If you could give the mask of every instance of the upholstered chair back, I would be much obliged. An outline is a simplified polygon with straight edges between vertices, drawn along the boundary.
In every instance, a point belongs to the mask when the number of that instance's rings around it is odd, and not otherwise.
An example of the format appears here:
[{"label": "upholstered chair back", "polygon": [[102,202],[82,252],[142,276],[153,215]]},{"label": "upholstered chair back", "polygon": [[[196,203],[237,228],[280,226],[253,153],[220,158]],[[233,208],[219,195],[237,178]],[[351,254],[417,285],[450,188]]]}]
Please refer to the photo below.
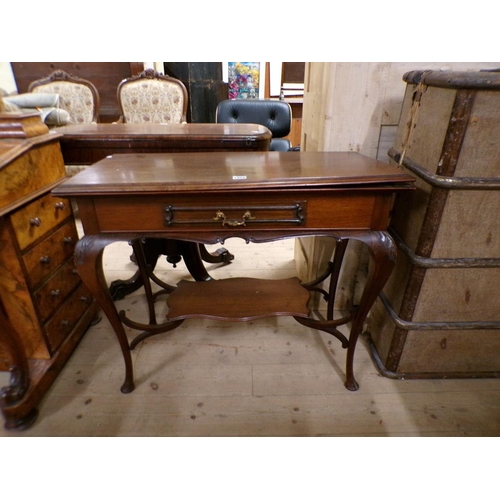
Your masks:
[{"label": "upholstered chair back", "polygon": [[216,122],[221,123],[252,123],[265,126],[272,132],[272,139],[270,145],[270,151],[287,151],[291,149],[291,142],[285,138],[291,131],[292,114],[290,105],[283,101],[267,99],[227,99],[219,103],[216,112]]},{"label": "upholstered chair back", "polygon": [[99,114],[100,100],[98,92],[95,86],[89,81],[69,74],[61,70],[57,70],[47,77],[33,82],[29,86],[29,92],[36,93],[59,94],[59,108],[66,110],[69,114],[71,124],[85,124],[99,121]]},{"label": "upholstered chair back", "polygon": [[118,85],[117,95],[121,116],[120,121],[127,123],[181,123],[186,122],[187,105],[188,101],[187,91],[184,85],[180,80],[166,76],[152,69],[148,69],[137,75],[124,80]]}]

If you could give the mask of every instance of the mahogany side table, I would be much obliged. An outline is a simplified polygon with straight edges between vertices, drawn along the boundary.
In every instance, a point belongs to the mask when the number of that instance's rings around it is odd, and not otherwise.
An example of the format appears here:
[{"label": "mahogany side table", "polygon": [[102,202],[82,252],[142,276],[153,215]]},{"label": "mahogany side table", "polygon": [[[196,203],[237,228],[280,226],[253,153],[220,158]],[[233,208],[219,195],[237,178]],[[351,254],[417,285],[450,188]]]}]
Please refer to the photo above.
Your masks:
[{"label": "mahogany side table", "polygon": [[[305,326],[331,333],[347,349],[345,386],[350,390],[359,389],[352,370],[355,348],[368,312],[387,280],[394,266],[396,255],[395,245],[387,232],[394,195],[412,189],[414,178],[395,167],[352,152],[216,152],[208,154],[204,153],[118,155],[104,159],[71,178],[53,190],[53,195],[77,200],[85,235],[78,243],[75,250],[76,266],[83,280],[105,312],[119,340],[125,363],[125,380],[121,389],[126,394],[134,389],[133,370],[130,349],[146,337],[173,329],[187,319],[195,317],[214,318],[229,321],[246,321],[277,315],[289,315]],[[222,242],[231,237],[241,237],[251,244],[301,236],[328,236],[337,239],[337,249],[327,272],[310,283],[300,283],[297,277],[284,281],[243,278],[202,282],[183,281],[176,286],[167,286],[169,312],[164,323],[157,326],[154,316],[154,298],[149,291],[150,324],[138,324],[117,310],[107,287],[102,268],[102,251],[110,243],[141,238],[170,238],[206,244]],[[349,239],[362,241],[368,248],[370,256],[369,272],[360,303],[344,317],[333,318],[333,306],[340,265]],[[311,319],[307,304],[310,290],[318,290],[322,282],[330,276],[329,289],[324,291],[328,304],[326,320]],[[124,324],[144,331],[129,344],[124,329]],[[351,324],[349,337],[338,330],[339,325]],[[139,254],[138,266],[145,273],[144,264]],[[216,296],[221,300],[204,300]],[[224,301],[223,297],[232,297],[232,301]]]}]

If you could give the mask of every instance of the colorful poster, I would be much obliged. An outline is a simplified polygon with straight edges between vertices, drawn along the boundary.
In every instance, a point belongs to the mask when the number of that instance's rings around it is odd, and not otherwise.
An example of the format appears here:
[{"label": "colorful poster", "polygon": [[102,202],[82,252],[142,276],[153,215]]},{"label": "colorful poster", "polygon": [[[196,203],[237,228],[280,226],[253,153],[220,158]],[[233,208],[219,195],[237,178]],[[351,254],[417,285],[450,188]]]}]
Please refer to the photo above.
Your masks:
[{"label": "colorful poster", "polygon": [[259,98],[259,88],[261,71],[259,62],[228,62],[228,97],[231,99],[237,99],[246,98],[255,99]]}]

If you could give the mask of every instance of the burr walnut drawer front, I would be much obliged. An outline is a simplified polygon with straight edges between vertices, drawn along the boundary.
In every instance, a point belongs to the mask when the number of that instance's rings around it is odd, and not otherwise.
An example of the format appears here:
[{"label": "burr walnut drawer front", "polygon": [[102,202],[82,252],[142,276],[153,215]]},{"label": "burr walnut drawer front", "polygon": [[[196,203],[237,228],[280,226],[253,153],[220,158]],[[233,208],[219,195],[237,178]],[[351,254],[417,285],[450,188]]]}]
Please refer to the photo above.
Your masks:
[{"label": "burr walnut drawer front", "polygon": [[35,200],[22,208],[11,214],[11,220],[21,251],[67,218],[71,215],[71,208],[68,201],[60,198],[55,198],[50,193]]},{"label": "burr walnut drawer front", "polygon": [[81,281],[74,265],[74,259],[70,258],[57,272],[35,292],[36,301],[42,321],[45,321],[52,313],[56,309],[64,302],[69,294],[79,285]]},{"label": "burr walnut drawer front", "polygon": [[76,291],[68,297],[64,304],[45,325],[45,331],[48,343],[50,349],[54,352],[75,327],[85,311],[93,300],[91,295],[83,284],[80,284]]},{"label": "burr walnut drawer front", "polygon": [[28,278],[31,286],[35,287],[56,270],[61,264],[72,256],[74,251],[74,247],[78,239],[76,228],[71,219],[68,222],[49,235],[40,242],[23,256],[23,260],[26,268]]},{"label": "burr walnut drawer front", "polygon": [[[267,193],[263,196],[254,193],[250,196],[234,194],[226,196],[207,196],[199,195],[195,198],[187,196],[157,198],[151,197],[95,198],[93,208],[96,212],[100,232],[133,231],[182,231],[224,229],[222,230],[269,229],[314,229],[321,228],[364,229],[371,228],[378,229],[379,221],[374,219],[374,214],[379,214],[380,202],[382,198],[368,192],[353,195],[348,193],[295,193],[278,193],[271,195]],[[387,219],[388,208],[384,210]],[[385,228],[387,221],[381,223]]]}]

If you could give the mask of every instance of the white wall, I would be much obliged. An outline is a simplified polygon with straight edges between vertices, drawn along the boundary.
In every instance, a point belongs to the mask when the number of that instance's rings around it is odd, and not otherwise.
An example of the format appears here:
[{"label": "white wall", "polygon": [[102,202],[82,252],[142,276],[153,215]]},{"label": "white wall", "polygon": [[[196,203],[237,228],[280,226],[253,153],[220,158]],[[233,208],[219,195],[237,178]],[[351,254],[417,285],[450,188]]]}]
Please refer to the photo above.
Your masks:
[{"label": "white wall", "polygon": [[[406,84],[402,78],[406,72],[414,70],[435,70],[478,71],[482,69],[494,69],[500,67],[500,62],[322,62],[306,63],[306,86],[304,99],[301,147],[306,150],[335,151],[357,151],[370,157],[381,159],[386,152],[387,144],[391,144],[398,124],[406,88]],[[380,146],[381,138],[384,142],[382,153]],[[393,129],[382,130],[385,126]]]}]

